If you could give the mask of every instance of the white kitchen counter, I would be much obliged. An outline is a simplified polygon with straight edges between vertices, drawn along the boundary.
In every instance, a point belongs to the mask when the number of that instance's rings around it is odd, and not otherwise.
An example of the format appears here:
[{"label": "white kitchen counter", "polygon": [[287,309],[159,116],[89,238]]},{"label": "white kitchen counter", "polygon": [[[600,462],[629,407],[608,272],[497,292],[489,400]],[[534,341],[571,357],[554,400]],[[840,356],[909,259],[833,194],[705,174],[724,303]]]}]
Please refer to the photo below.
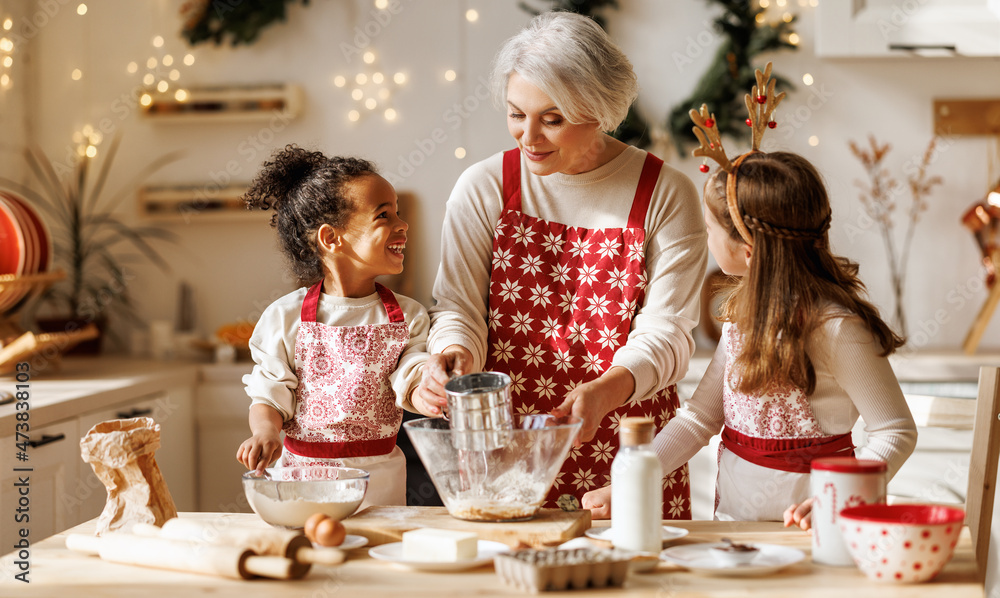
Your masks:
[{"label": "white kitchen counter", "polygon": [[[30,398],[30,420],[32,428],[38,428],[53,422],[74,417],[86,412],[106,408],[143,395],[161,392],[169,387],[194,386],[199,379],[200,367],[204,364],[131,359],[117,356],[63,358],[60,368],[28,379]],[[0,405],[0,437],[15,434],[15,404]],[[13,392],[18,381],[11,375],[0,376],[0,388]]]}]

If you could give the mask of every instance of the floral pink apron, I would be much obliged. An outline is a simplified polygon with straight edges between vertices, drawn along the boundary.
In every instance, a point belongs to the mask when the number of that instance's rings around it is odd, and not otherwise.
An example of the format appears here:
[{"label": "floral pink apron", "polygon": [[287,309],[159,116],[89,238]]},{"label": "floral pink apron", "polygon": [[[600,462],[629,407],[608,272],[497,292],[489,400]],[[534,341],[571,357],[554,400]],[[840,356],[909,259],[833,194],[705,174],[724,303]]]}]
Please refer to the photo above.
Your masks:
[{"label": "floral pink apron", "polygon": [[[723,398],[725,423],[720,446],[720,473],[722,469],[723,449],[745,461],[773,471],[772,477],[783,481],[779,482],[768,480],[764,482],[788,489],[796,483],[807,493],[807,480],[812,459],[830,456],[854,456],[854,447],[851,434],[828,435],[821,428],[803,391],[793,386],[778,386],[766,392],[750,395],[736,391],[730,384],[733,363],[741,348],[741,337],[735,326],[727,322],[723,327],[722,342],[726,343],[727,360],[724,373]],[[758,485],[752,476],[741,476],[739,486],[723,482],[728,478],[720,475],[716,496],[716,508],[722,500],[744,502],[755,493]],[[770,507],[773,512],[779,512],[794,502],[799,502],[807,496],[792,496],[785,492],[769,491],[764,494],[780,502]],[[785,472],[798,475],[787,475],[776,472]]]},{"label": "floral pink apron", "polygon": [[376,288],[391,323],[353,326],[330,326],[316,321],[323,281],[309,289],[303,302],[300,325],[295,344],[296,373],[299,381],[294,416],[283,425],[285,435],[283,461],[284,465],[305,465],[324,460],[387,455],[393,451],[402,416],[388,378],[396,368],[398,358],[409,340],[409,329],[397,300],[391,291],[376,283]]},{"label": "floral pink apron", "polygon": [[[643,250],[645,217],[663,161],[648,153],[625,228],[586,229],[535,218],[521,212],[521,155],[517,148],[504,153],[503,180],[504,208],[494,232],[489,304],[489,348],[485,369],[505,372],[512,377],[512,401],[516,413],[547,413],[563,402],[565,396],[578,385],[596,379],[610,368],[615,352],[626,343],[636,309],[642,304],[647,277]],[[572,450],[548,495],[545,507],[577,503],[584,493],[610,483],[610,466],[618,445],[618,424],[625,415],[653,417],[658,430],[672,418],[680,402],[673,384],[647,400],[629,403],[609,413],[599,426],[593,441]],[[666,519],[690,519],[690,490],[687,464],[663,477],[663,512]]]}]

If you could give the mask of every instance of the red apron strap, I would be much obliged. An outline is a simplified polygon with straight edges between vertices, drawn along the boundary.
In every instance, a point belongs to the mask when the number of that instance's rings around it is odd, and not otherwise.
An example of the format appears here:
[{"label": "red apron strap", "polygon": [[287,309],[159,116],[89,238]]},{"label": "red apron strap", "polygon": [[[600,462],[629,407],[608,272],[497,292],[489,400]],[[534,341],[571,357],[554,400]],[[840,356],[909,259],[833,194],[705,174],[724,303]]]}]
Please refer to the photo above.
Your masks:
[{"label": "red apron strap", "polygon": [[322,291],[323,283],[323,279],[309,288],[303,302],[300,314],[300,318],[301,322],[316,322],[319,302]]},{"label": "red apron strap", "polygon": [[809,473],[811,461],[816,458],[835,456],[854,456],[854,447],[851,433],[817,438],[792,438],[782,439],[760,438],[745,435],[725,425],[722,434],[722,443],[726,449],[745,460],[760,466],[795,473]]},{"label": "red apron strap", "polygon": [[393,451],[396,443],[396,436],[373,440],[338,442],[317,442],[294,439],[286,435],[283,442],[284,447],[296,455],[313,458],[323,458],[328,459],[377,456],[388,454]]},{"label": "red apron strap", "polygon": [[405,322],[404,314],[393,292],[379,283],[375,283],[376,289],[382,301],[388,315],[391,323],[400,323]]},{"label": "red apron strap", "polygon": [[503,188],[504,206],[505,210],[514,211],[521,211],[521,153],[519,149],[513,149],[505,152],[503,158]]},{"label": "red apron strap", "polygon": [[646,216],[651,200],[653,191],[658,180],[659,174],[663,164],[662,160],[650,153],[647,153],[636,190],[627,225],[628,228],[644,228]]}]

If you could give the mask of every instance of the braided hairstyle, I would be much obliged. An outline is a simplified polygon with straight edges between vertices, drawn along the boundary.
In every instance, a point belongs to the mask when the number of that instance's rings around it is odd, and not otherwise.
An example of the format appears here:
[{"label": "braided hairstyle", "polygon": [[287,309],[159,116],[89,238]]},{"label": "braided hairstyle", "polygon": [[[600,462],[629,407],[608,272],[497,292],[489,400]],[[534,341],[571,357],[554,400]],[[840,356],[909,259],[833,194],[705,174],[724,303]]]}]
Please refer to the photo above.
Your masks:
[{"label": "braided hairstyle", "polygon": [[[857,264],[831,253],[827,233],[831,218],[831,209],[824,183],[815,168],[801,156],[786,152],[756,153],[746,156],[738,171],[736,196],[743,221],[753,236],[752,255],[747,273],[734,287],[723,308],[723,317],[737,326],[742,337],[740,351],[735,361],[738,379],[730,381],[736,389],[749,395],[764,392],[777,386],[790,384],[810,394],[815,390],[815,371],[805,350],[810,334],[832,316],[827,307],[832,303],[861,318],[882,350],[882,355],[888,355],[905,342],[880,318],[877,308],[863,297],[867,291],[858,276]],[[739,248],[744,242],[733,223],[726,201],[726,173],[720,170],[710,179],[705,191],[706,204],[721,226],[729,232],[729,242]]]},{"label": "braided hairstyle", "polygon": [[317,151],[309,151],[294,145],[288,145],[272,154],[270,161],[265,162],[242,198],[248,209],[256,207],[263,210],[274,209],[270,225],[277,229],[280,246],[300,284],[310,284],[323,278],[324,272],[314,233],[324,224],[342,228],[346,224],[354,207],[345,192],[345,185],[360,176],[378,174],[374,164],[366,160],[350,157],[328,157]]}]

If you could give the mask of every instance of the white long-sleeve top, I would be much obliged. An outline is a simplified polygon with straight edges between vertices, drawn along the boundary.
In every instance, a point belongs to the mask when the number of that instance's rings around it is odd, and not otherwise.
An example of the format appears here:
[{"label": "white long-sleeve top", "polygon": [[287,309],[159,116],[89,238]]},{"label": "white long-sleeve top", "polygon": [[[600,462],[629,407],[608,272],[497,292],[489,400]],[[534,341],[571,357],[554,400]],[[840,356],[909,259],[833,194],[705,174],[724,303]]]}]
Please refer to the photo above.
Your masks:
[{"label": "white long-sleeve top", "polygon": [[[648,283],[644,300],[637,313],[627,342],[616,354],[611,365],[625,367],[635,376],[634,400],[641,400],[684,376],[695,344],[691,333],[699,318],[699,295],[707,261],[707,237],[696,188],[685,175],[665,164],[660,172],[646,216],[644,249]],[[433,291],[436,304],[430,311],[432,324],[427,349],[434,354],[453,344],[461,345],[471,352],[477,369],[483,368],[487,354],[487,318],[493,235],[503,207],[502,151],[470,167],[459,177],[447,204],[442,236],[442,258]],[[522,211],[530,216],[575,227],[596,228],[620,228],[626,225],[646,152],[630,146],[608,163],[592,171],[574,175],[558,173],[545,176],[532,175],[522,159],[521,180]]]},{"label": "white long-sleeve top", "polygon": [[[256,325],[249,343],[252,357],[256,364],[251,372],[242,378],[253,404],[265,403],[279,411],[284,422],[295,414],[295,391],[299,382],[296,374],[295,343],[299,328],[302,303],[308,289],[301,288],[280,298],[266,308]],[[409,392],[419,384],[422,364],[427,360],[426,346],[429,318],[425,309],[419,302],[394,292],[409,327],[409,341],[398,359],[397,368],[390,378],[398,406],[412,410],[408,400]],[[390,323],[382,301],[377,292],[365,297],[357,298],[339,297],[322,293],[318,304],[317,322],[332,326],[351,326]]]},{"label": "white long-sleeve top", "polygon": [[[829,317],[808,339],[806,350],[816,373],[816,386],[808,401],[818,424],[826,435],[850,433],[860,414],[865,424],[867,444],[856,451],[857,458],[881,460],[887,462],[887,480],[895,474],[915,447],[917,435],[915,424],[897,380],[887,358],[881,356],[881,347],[863,322],[856,316]],[[727,415],[723,399],[724,372],[727,358],[726,343],[721,341],[705,374],[693,395],[654,439],[654,448],[666,474],[686,462],[716,434],[722,430]]]}]

